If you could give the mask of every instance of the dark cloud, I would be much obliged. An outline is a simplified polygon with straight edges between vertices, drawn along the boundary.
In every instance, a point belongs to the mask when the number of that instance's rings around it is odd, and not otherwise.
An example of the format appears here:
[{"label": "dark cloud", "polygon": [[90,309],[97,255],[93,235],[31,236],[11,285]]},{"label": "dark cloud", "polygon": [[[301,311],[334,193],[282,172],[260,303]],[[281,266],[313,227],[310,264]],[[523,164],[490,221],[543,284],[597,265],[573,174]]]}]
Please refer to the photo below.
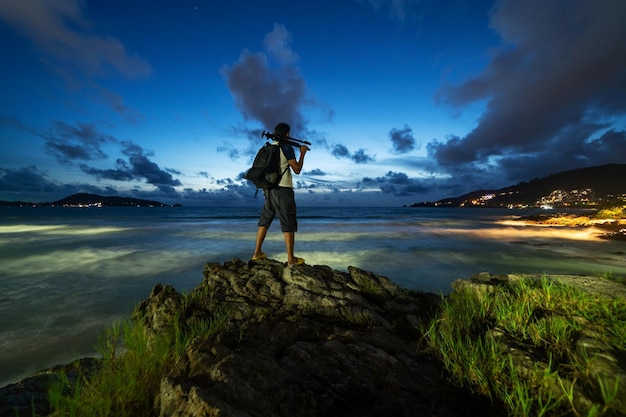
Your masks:
[{"label": "dark cloud", "polygon": [[112,136],[101,133],[95,124],[91,123],[79,123],[76,127],[62,122],[55,122],[52,130],[42,135],[46,142],[46,149],[61,162],[66,163],[76,160],[99,160],[108,157],[101,147],[105,144],[118,142]]},{"label": "dark cloud", "polygon": [[331,151],[331,154],[337,158],[346,158],[350,156],[350,152],[346,146],[339,144],[335,144],[337,145],[334,145]]},{"label": "dark cloud", "polygon": [[0,168],[0,190],[12,192],[37,192],[46,193],[53,192],[58,186],[49,181],[44,173],[40,171],[34,166],[30,166],[16,169],[10,169]]},{"label": "dark cloud", "polygon": [[[626,132],[622,131],[609,130],[597,138],[588,140],[588,131],[582,130],[578,132],[568,132],[556,140],[541,153],[542,157],[538,158],[534,155],[522,156],[518,155],[502,158],[501,165],[506,166],[505,177],[510,183],[517,183],[521,179],[528,179],[546,176],[550,174],[564,170],[571,169],[572,164],[580,166],[589,166],[600,165],[613,162],[622,162],[618,156],[626,155]],[[578,136],[577,140],[570,140],[571,138]],[[546,163],[547,159],[551,162]]]},{"label": "dark cloud", "polygon": [[399,154],[404,154],[410,152],[416,148],[416,141],[413,135],[412,129],[406,124],[402,129],[393,128],[389,133],[389,137],[392,143],[394,153]]},{"label": "dark cloud", "polygon": [[255,120],[259,122],[267,129],[272,130],[278,122],[284,121],[290,124],[293,132],[306,132],[306,125],[307,121],[303,114],[303,109],[312,107],[327,112],[328,118],[333,114],[312,97],[307,90],[305,82],[297,65],[298,56],[291,48],[291,35],[283,25],[275,24],[273,30],[266,36],[264,44],[266,52],[251,52],[245,49],[241,55],[238,62],[231,67],[225,67],[221,71],[226,80],[229,89],[235,100],[235,104],[246,120]]},{"label": "dark cloud", "polygon": [[[295,64],[297,57],[289,48],[290,35],[282,25],[275,25],[274,29],[266,38],[266,46],[269,50],[270,57],[264,53],[253,53],[247,50],[243,51],[238,62],[229,68],[225,68],[221,71],[225,77],[229,88],[235,100],[236,105],[246,120],[256,120],[262,123],[264,127],[271,129],[280,121],[287,121],[295,130],[302,130],[306,122],[301,109],[307,99],[305,82]],[[269,61],[271,57],[275,57],[280,65],[276,68],[271,67]]]},{"label": "dark cloud", "polygon": [[100,132],[96,124],[92,123],[80,123],[75,126],[59,121],[54,122],[51,128],[44,132],[38,130],[32,127],[26,125],[16,118],[11,117],[7,118],[0,118],[0,126],[5,126],[13,128],[17,130],[29,133],[45,140],[46,150],[59,161],[63,163],[71,163],[72,161],[79,160],[83,161],[105,159],[107,156],[101,146],[111,143],[117,143],[116,139],[110,135]]},{"label": "dark cloud", "polygon": [[184,176],[184,174],[179,170],[171,168],[164,168],[165,171],[171,174],[180,176]]},{"label": "dark cloud", "polygon": [[59,184],[49,180],[47,174],[41,171],[36,166],[29,166],[15,169],[0,168],[0,191],[8,201],[21,201],[38,203],[55,201],[65,197],[76,193],[83,192],[104,195],[117,195],[118,193],[109,187],[103,188],[86,184]]},{"label": "dark cloud", "polygon": [[85,164],[80,164],[79,166],[81,170],[85,173],[94,177],[98,179],[107,179],[117,181],[131,181],[137,177],[134,174],[126,161],[122,159],[116,159],[116,168],[112,169],[102,169],[91,167]]},{"label": "dark cloud", "polygon": [[459,109],[471,103],[485,101],[486,107],[475,128],[464,137],[452,137],[445,141],[433,141],[428,146],[429,153],[439,164],[450,172],[472,172],[487,177],[497,171],[504,178],[519,180],[572,168],[622,161],[626,146],[623,121],[626,114],[626,45],[624,26],[626,19],[626,2],[619,0],[600,0],[592,2],[584,0],[527,1],[503,0],[496,3],[491,15],[491,27],[502,37],[503,45],[494,51],[489,64],[479,75],[460,84],[442,86],[437,95],[438,102]]},{"label": "dark cloud", "polygon": [[[143,58],[128,51],[123,43],[109,34],[99,34],[94,29],[98,26],[93,24],[88,17],[88,3],[81,0],[63,0],[62,2],[40,1],[31,2],[9,1],[0,1],[0,19],[30,41],[41,58],[41,62],[55,74],[63,78],[68,85],[77,90],[85,88],[93,90],[98,102],[103,102],[132,124],[143,119],[143,115],[125,104],[122,97],[96,84],[98,78],[110,78],[120,75],[125,78],[134,79],[149,76],[152,72],[151,65]],[[60,149],[60,153],[67,152],[73,153],[73,149]]]},{"label": "dark cloud", "polygon": [[144,120],[144,117],[142,113],[128,106],[125,102],[124,98],[118,94],[104,89],[99,89],[99,92],[103,98],[106,104],[108,105],[115,111],[124,119],[133,124],[135,124]]},{"label": "dark cloud", "polygon": [[131,142],[123,142],[124,147],[123,154],[127,155],[133,172],[136,176],[145,178],[147,183],[157,186],[178,186],[182,185],[178,179],[174,179],[170,173],[162,169],[155,163],[151,161],[140,146]]},{"label": "dark cloud", "polygon": [[315,168],[315,169],[305,172],[305,175],[314,176],[325,176],[326,174],[325,172],[318,168]]},{"label": "dark cloud", "polygon": [[131,181],[135,180],[144,181],[162,190],[163,194],[172,197],[176,192],[172,187],[179,186],[183,184],[171,174],[182,175],[181,171],[170,168],[161,168],[149,158],[150,153],[146,153],[142,147],[130,141],[120,142],[112,136],[102,133],[94,123],[80,123],[75,126],[59,121],[55,122],[53,128],[44,133],[37,132],[23,125],[19,120],[12,118],[0,119],[0,125],[5,125],[21,130],[30,132],[46,140],[46,149],[62,163],[72,163],[76,161],[88,161],[103,160],[107,158],[107,154],[103,151],[102,146],[106,144],[122,145],[122,152],[128,159],[118,158],[115,162],[115,167],[107,169],[98,168],[82,163],[78,165],[83,172],[98,179],[107,179],[117,181]]},{"label": "dark cloud", "polygon": [[172,174],[166,169],[162,169],[154,162],[148,158],[149,155],[138,145],[132,142],[122,142],[123,148],[122,153],[128,157],[128,161],[121,159],[116,159],[116,167],[113,169],[101,169],[88,166],[85,164],[80,165],[81,170],[86,173],[100,179],[109,179],[119,181],[144,180],[147,183],[155,186],[170,196],[176,192],[171,187],[183,185],[178,179],[173,178]]},{"label": "dark cloud", "polygon": [[128,53],[124,45],[118,40],[108,35],[101,36],[91,30],[94,26],[85,15],[84,10],[85,3],[79,0],[66,0],[62,2],[38,1],[34,2],[12,1],[0,1],[0,19],[33,42],[42,55],[42,60],[68,78],[96,76],[107,76],[113,71],[129,78],[136,78],[150,74],[152,70],[147,61],[136,55]]},{"label": "dark cloud", "polygon": [[[225,143],[224,145],[218,147],[217,150],[218,153],[223,153],[228,155],[229,159],[233,160],[234,161],[238,160],[240,156],[240,154],[239,150],[229,143]],[[252,154],[252,153],[256,154],[256,150],[250,149],[248,153]],[[251,137],[254,135],[251,133],[247,136]]]},{"label": "dark cloud", "polygon": [[292,36],[286,29],[284,25],[274,24],[273,31],[266,35],[264,42],[267,52],[273,57],[283,66],[292,66],[297,62],[299,58],[297,54],[291,49],[290,45],[292,41]]},{"label": "dark cloud", "polygon": [[374,157],[371,156],[366,154],[364,149],[359,149],[353,153],[351,157],[352,161],[358,164],[372,162],[370,161],[374,161]]},{"label": "dark cloud", "polygon": [[389,171],[382,177],[372,178],[366,177],[362,179],[357,188],[379,188],[384,194],[392,194],[397,197],[401,197],[419,194],[423,194],[431,191],[431,187],[427,185],[421,180],[410,178],[404,173]]},{"label": "dark cloud", "polygon": [[331,153],[334,157],[339,158],[345,158],[349,159],[358,164],[374,161],[374,157],[366,154],[364,149],[360,149],[352,153],[349,150],[345,145],[336,144],[331,148]]},{"label": "dark cloud", "polygon": [[13,128],[17,130],[26,131],[28,131],[28,128],[18,119],[14,117],[0,117],[0,126],[5,127],[9,127]]}]

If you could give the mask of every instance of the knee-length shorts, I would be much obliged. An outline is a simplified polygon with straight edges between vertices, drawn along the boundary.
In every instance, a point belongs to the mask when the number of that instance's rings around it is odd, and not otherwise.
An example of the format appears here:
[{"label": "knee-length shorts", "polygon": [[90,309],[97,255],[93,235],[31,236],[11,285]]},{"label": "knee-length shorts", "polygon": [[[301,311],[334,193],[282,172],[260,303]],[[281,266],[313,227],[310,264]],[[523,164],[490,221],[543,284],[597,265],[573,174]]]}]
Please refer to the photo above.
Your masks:
[{"label": "knee-length shorts", "polygon": [[282,232],[297,232],[296,208],[295,197],[293,188],[287,187],[278,187],[273,189],[264,189],[265,200],[263,208],[259,219],[258,226],[263,226],[269,228],[276,214],[278,214]]}]

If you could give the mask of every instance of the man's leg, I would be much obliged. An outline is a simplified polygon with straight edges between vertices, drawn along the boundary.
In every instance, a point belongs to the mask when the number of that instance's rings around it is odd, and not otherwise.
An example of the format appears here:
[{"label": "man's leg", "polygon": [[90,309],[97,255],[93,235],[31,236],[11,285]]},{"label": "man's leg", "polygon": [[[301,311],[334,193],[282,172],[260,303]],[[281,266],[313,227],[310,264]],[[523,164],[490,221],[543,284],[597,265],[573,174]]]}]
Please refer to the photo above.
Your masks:
[{"label": "man's leg", "polygon": [[259,219],[255,246],[255,250],[253,255],[253,259],[260,259],[265,257],[262,251],[262,246],[267,233],[268,229],[272,222],[276,212],[272,203],[270,190],[265,189],[263,190],[264,196],[264,205]]},{"label": "man's leg", "polygon": [[261,256],[262,252],[262,245],[266,236],[268,229],[268,227],[264,226],[259,226],[257,231],[256,240],[255,251],[253,257],[257,257]]},{"label": "man's leg", "polygon": [[288,265],[291,265],[295,263],[294,251],[295,241],[295,233],[293,232],[284,232],[284,236],[288,261]]}]

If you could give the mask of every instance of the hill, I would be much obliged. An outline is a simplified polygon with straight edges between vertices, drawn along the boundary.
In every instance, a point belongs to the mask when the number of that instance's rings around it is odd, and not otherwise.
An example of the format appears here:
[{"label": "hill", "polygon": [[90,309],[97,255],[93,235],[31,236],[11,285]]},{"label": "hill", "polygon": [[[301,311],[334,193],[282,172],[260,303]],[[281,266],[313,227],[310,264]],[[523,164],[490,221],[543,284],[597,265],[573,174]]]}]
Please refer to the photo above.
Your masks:
[{"label": "hill", "polygon": [[51,205],[72,206],[88,205],[89,206],[97,205],[106,206],[165,206],[162,202],[115,196],[102,196],[94,194],[83,193],[79,193],[51,203]]},{"label": "hill", "polygon": [[167,205],[157,201],[139,199],[115,196],[104,196],[86,193],[78,193],[53,202],[39,203],[33,203],[18,201],[9,202],[5,201],[0,201],[0,206],[15,206],[19,207],[24,206],[55,206],[78,207],[91,207],[114,206],[124,206],[133,207],[142,206],[140,207],[151,206],[161,207]]},{"label": "hill", "polygon": [[544,205],[557,206],[597,206],[603,204],[626,199],[626,164],[609,164],[600,166],[565,171],[553,174],[547,177],[538,178],[496,190],[478,190],[457,197],[453,197],[431,202],[414,203],[410,207],[465,207],[472,206],[481,207],[540,206]]}]

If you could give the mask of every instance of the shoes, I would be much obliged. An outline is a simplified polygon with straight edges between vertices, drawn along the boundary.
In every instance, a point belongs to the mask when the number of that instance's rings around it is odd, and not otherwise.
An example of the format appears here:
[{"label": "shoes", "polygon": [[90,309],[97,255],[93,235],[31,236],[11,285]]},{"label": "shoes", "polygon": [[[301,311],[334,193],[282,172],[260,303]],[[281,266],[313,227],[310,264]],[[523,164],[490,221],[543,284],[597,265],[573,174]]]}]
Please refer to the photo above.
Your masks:
[{"label": "shoes", "polygon": [[262,252],[259,256],[254,257],[253,255],[252,260],[253,261],[255,261],[265,259],[268,257]]},{"label": "shoes", "polygon": [[302,258],[294,257],[294,263],[290,265],[288,263],[288,266],[299,265],[301,265],[305,263],[305,260]]},{"label": "shoes", "polygon": [[[302,258],[294,257],[294,263],[291,265],[289,265],[287,262],[287,266],[291,266],[296,265],[301,265],[305,263],[305,260]],[[267,256],[263,253],[262,253],[258,256],[253,256],[251,260],[253,261],[257,261],[265,259],[267,259]]]}]

